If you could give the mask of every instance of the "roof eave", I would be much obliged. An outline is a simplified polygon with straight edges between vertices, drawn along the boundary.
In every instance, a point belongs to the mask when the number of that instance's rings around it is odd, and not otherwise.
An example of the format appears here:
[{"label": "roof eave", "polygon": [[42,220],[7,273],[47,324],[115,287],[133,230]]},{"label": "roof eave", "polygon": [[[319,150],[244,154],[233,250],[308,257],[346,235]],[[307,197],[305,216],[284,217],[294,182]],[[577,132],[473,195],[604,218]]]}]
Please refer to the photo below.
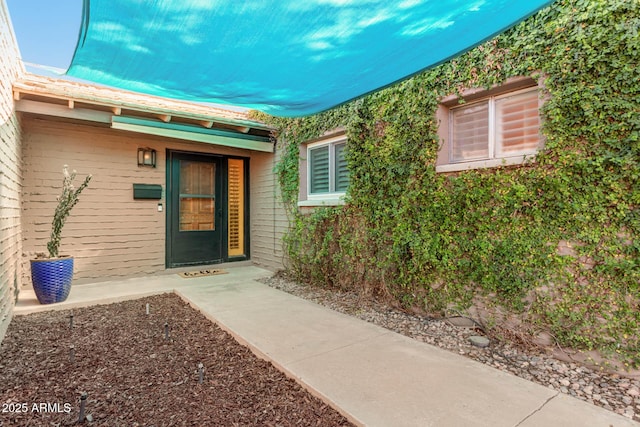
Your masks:
[{"label": "roof eave", "polygon": [[71,110],[77,102],[87,106],[97,106],[110,109],[116,116],[122,114],[123,110],[154,115],[159,119],[166,122],[173,120],[186,119],[200,123],[204,128],[210,128],[216,124],[220,124],[237,128],[238,132],[246,133],[251,129],[270,131],[271,127],[261,122],[249,119],[246,112],[199,104],[180,101],[106,87],[68,80],[51,78],[30,73],[26,73],[13,85],[14,99],[17,102],[29,95],[41,98],[43,102],[52,101],[64,101]]}]

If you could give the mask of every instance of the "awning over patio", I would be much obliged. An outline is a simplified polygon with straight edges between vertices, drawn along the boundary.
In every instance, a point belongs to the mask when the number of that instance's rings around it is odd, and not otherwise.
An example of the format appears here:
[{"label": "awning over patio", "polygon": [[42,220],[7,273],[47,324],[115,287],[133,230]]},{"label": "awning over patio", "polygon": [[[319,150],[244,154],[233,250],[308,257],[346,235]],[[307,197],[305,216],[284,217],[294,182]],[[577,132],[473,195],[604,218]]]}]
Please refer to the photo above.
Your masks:
[{"label": "awning over patio", "polygon": [[221,0],[84,0],[84,15],[78,43],[68,74],[95,82],[154,95],[185,100],[228,104],[261,110],[278,116],[298,116],[317,113],[394,83],[451,58],[508,28],[551,2],[547,0],[510,1],[504,0],[262,0],[241,1]]}]

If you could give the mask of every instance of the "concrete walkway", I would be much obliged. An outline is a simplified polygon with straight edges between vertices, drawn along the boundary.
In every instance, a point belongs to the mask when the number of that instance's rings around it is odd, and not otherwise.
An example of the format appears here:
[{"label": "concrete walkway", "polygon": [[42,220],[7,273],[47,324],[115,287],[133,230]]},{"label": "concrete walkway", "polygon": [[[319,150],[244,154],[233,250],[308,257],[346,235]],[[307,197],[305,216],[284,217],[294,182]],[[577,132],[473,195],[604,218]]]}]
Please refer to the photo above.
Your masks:
[{"label": "concrete walkway", "polygon": [[174,274],[74,286],[67,302],[51,305],[39,305],[32,290],[23,290],[15,310],[16,315],[53,309],[63,309],[125,300],[155,294],[174,291],[239,340],[337,409],[355,423],[368,426],[491,426],[520,427],[543,426],[582,427],[589,426],[616,427],[640,425],[622,416],[463,357],[411,339],[377,326],[331,310],[259,283],[256,279],[269,276],[270,272],[254,267],[226,267],[228,274],[186,279]]}]

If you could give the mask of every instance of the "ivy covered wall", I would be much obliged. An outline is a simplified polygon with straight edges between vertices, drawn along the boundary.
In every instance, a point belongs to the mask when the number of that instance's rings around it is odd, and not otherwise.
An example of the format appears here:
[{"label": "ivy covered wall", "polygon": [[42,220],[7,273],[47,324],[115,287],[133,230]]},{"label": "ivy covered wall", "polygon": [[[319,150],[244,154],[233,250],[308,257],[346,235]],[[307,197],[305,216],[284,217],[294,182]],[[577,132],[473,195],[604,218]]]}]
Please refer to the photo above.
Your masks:
[{"label": "ivy covered wall", "polygon": [[[277,167],[283,197],[291,215],[292,226],[286,240],[291,269],[300,279],[322,285],[356,289],[434,314],[444,315],[474,309],[489,326],[518,329],[518,333],[533,337],[544,331],[559,345],[596,350],[615,356],[629,367],[640,367],[640,66],[640,2],[625,0],[560,0],[510,30],[455,59],[394,86],[319,115],[301,119],[262,118],[277,127],[282,158]],[[534,161],[521,166],[480,169],[446,174],[436,173],[435,163],[440,144],[436,112],[440,98],[471,88],[489,88],[515,76],[530,76],[543,82],[539,95],[546,100],[541,112],[545,145]],[[348,132],[348,161],[351,180],[344,207],[318,208],[306,215],[297,209],[299,144],[342,125]]]}]

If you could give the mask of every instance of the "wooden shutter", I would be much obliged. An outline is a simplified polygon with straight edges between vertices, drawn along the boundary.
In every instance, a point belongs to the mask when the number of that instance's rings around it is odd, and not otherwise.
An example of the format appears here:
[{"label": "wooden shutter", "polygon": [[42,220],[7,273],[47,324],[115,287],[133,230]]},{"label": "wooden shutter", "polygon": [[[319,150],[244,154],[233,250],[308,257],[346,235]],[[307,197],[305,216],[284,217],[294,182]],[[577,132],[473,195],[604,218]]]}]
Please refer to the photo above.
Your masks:
[{"label": "wooden shutter", "polygon": [[329,146],[321,146],[323,147],[314,148],[309,150],[310,189],[310,194],[323,193],[329,193]]},{"label": "wooden shutter", "polygon": [[540,140],[539,129],[540,125],[537,89],[506,97],[497,99],[495,103],[496,127],[496,157],[503,157],[535,153],[539,146]]},{"label": "wooden shutter", "polygon": [[245,255],[244,242],[244,159],[228,159],[228,257]]},{"label": "wooden shutter", "polygon": [[347,162],[345,156],[346,143],[336,144],[334,147],[335,166],[334,171],[335,192],[344,192],[347,190],[349,183],[349,172],[347,166]]},{"label": "wooden shutter", "polygon": [[451,161],[456,162],[483,159],[489,158],[489,107],[488,100],[463,107],[459,107],[451,110],[451,136],[452,140]]}]

